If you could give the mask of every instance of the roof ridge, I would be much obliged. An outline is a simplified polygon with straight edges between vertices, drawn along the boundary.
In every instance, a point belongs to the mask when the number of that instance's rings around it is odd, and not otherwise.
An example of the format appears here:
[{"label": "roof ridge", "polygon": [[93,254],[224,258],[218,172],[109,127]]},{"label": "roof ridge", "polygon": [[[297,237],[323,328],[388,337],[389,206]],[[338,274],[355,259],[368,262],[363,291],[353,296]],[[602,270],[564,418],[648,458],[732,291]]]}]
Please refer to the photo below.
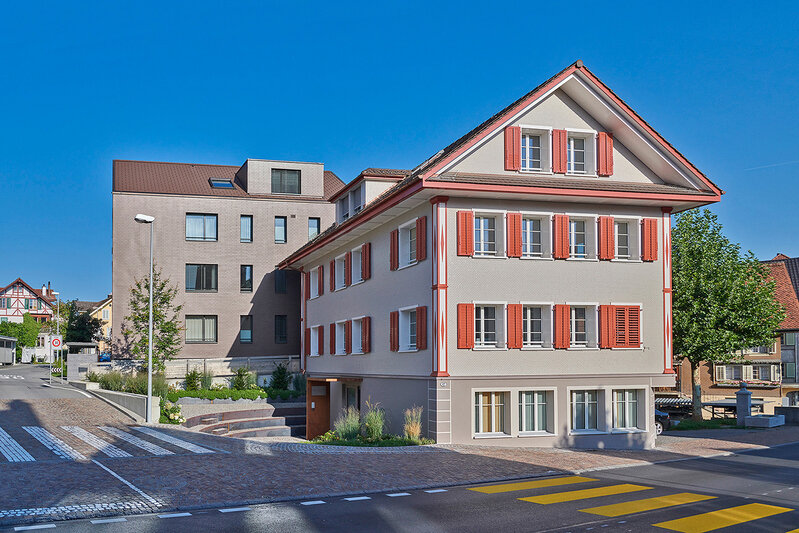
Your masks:
[{"label": "roof ridge", "polygon": [[112,163],[135,163],[158,164],[178,165],[187,166],[199,166],[214,167],[237,168],[241,168],[241,165],[227,165],[204,163],[189,163],[169,161],[158,161],[140,160],[136,160],[114,159]]}]

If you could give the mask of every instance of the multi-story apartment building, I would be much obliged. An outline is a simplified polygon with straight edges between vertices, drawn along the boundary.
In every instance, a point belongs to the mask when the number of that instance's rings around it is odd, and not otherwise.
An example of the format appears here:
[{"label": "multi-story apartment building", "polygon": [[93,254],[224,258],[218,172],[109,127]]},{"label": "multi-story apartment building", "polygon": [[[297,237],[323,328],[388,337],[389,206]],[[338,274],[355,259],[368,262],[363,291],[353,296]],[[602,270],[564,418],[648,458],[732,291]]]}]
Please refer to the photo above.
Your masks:
[{"label": "multi-story apartment building", "polygon": [[357,212],[341,201],[336,225],[285,258],[280,267],[303,272],[304,368],[308,378],[308,436],[327,431],[342,407],[377,401],[386,410],[391,432],[402,432],[403,409],[424,406],[426,435],[442,443],[475,443],[507,446],[648,447],[654,443],[653,387],[672,386],[670,214],[720,200],[721,191],[582,64],[579,60],[410,171],[380,176],[361,176],[337,196],[364,199]]},{"label": "multi-story apartment building", "polygon": [[52,319],[54,313],[53,306],[55,302],[55,296],[49,285],[43,285],[41,289],[34,289],[19,277],[7,286],[0,288],[0,322],[11,322],[22,323],[24,314],[28,313],[38,322],[46,322]]},{"label": "multi-story apartment building", "polygon": [[112,296],[110,293],[104,300],[98,301],[76,301],[77,310],[81,312],[88,312],[92,318],[99,320],[101,325],[98,341],[98,349],[100,353],[109,353],[111,348],[112,327],[111,329],[112,319]]},{"label": "multi-story apartment building", "polygon": [[112,318],[113,349],[117,358],[127,355],[123,324],[129,312],[130,291],[135,279],[147,278],[149,271],[149,227],[136,223],[133,218],[140,213],[154,216],[154,256],[157,267],[180,293],[176,303],[183,305],[181,315],[186,335],[179,357],[189,358],[248,357],[270,355],[298,355],[300,347],[299,276],[291,272],[276,272],[274,265],[333,222],[335,207],[329,200],[344,184],[321,164],[248,159],[241,167],[231,166],[130,161],[113,161],[113,311]]}]

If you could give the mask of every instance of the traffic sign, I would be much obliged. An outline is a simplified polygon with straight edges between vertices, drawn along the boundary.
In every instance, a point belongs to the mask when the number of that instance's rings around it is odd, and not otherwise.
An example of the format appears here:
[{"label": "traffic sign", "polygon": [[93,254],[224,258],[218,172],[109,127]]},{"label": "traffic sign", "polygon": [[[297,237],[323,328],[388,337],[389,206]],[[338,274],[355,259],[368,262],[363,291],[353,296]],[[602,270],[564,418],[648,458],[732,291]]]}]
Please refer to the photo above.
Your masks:
[{"label": "traffic sign", "polygon": [[54,336],[51,341],[53,348],[60,348],[62,344],[62,336],[58,335],[60,336]]}]

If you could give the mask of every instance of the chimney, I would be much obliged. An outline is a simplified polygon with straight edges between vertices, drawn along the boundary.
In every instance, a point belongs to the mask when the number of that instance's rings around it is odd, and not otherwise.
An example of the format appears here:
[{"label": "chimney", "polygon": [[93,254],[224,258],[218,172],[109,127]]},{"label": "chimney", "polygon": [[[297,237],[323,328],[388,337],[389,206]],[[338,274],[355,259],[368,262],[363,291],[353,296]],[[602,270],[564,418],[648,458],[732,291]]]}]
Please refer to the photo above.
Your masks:
[{"label": "chimney", "polygon": [[43,298],[47,298],[47,289],[45,285],[43,283],[41,290],[42,296]]},{"label": "chimney", "polygon": [[48,281],[47,288],[47,293],[48,297],[50,297],[52,292],[51,288],[50,281]]}]

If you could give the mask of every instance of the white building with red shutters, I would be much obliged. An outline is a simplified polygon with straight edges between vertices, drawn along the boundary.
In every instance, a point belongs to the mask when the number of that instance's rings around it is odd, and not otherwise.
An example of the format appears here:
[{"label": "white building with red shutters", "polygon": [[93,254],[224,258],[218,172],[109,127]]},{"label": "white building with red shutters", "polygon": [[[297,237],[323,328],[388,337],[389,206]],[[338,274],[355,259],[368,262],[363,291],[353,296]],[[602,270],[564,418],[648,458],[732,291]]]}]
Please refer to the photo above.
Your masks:
[{"label": "white building with red shutters", "polygon": [[19,277],[7,286],[0,288],[0,322],[9,322],[22,323],[24,314],[29,313],[37,322],[45,322],[51,320],[54,313],[53,306],[55,298],[49,284],[39,289],[34,289]]},{"label": "white building with red shutters", "polygon": [[357,197],[358,211],[337,203],[337,223],[284,260],[279,267],[303,271],[303,367],[308,379],[308,437],[327,431],[342,408],[377,401],[387,411],[390,432],[402,433],[403,410],[423,406],[425,435],[441,443],[476,443],[484,445],[644,448],[654,445],[654,387],[672,386],[670,214],[721,200],[721,191],[579,61],[548,80],[412,170],[361,176],[338,194],[342,198]]}]

